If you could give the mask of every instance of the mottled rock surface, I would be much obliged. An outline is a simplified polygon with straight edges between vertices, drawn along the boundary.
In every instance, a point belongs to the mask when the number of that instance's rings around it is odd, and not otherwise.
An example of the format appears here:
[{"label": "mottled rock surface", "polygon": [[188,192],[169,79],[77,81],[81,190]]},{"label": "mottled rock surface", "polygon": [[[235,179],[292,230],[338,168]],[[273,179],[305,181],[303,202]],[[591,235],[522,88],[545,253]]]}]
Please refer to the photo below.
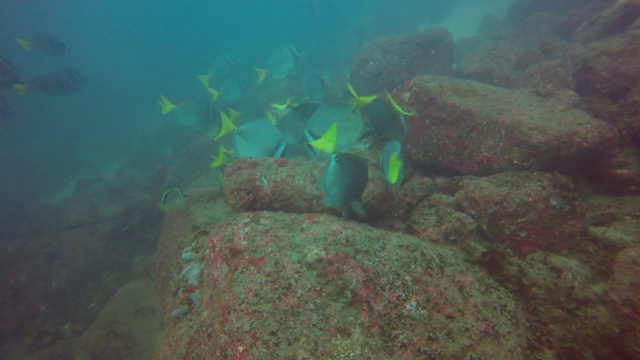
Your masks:
[{"label": "mottled rock surface", "polygon": [[525,91],[511,91],[473,81],[436,76],[426,76],[412,79],[395,90],[396,99],[401,99],[402,105],[416,112],[416,116],[407,117],[408,137],[405,146],[404,155],[421,165],[433,165],[458,171],[464,174],[478,174],[482,175],[511,170],[535,169],[570,158],[578,158],[608,148],[617,140],[618,132],[608,124],[557,100],[541,98]]},{"label": "mottled rock surface", "polygon": [[351,81],[360,94],[370,94],[392,89],[415,76],[428,74],[447,75],[452,74],[454,58],[453,45],[453,38],[450,32],[444,28],[433,28],[414,33],[377,39],[366,45],[356,56],[351,69]]},{"label": "mottled rock surface", "polygon": [[240,214],[213,228],[209,238],[189,247],[198,249],[198,258],[204,266],[195,292],[200,295],[188,313],[167,325],[166,334],[155,354],[156,359],[204,358],[274,359],[297,358],[353,358],[382,357],[390,359],[429,357],[443,358],[492,357],[497,353],[509,353],[511,358],[522,358],[524,353],[520,314],[512,298],[478,269],[464,262],[460,256],[446,248],[405,235],[377,230],[332,216],[312,214],[302,215],[262,212]]}]

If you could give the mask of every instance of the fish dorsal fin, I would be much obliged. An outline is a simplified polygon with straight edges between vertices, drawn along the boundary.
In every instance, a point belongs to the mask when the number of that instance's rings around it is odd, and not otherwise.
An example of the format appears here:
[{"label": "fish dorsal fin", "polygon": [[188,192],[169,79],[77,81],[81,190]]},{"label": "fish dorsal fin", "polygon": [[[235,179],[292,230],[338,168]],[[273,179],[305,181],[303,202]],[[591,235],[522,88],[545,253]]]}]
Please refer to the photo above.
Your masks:
[{"label": "fish dorsal fin", "polygon": [[29,41],[23,39],[17,38],[15,38],[15,40],[25,51],[29,51],[33,49],[33,43]]},{"label": "fish dorsal fin", "polygon": [[333,124],[321,137],[316,140],[308,142],[310,145],[319,150],[323,152],[331,154],[335,152],[336,148],[337,138],[337,123],[333,123]]},{"label": "fish dorsal fin", "polygon": [[160,105],[161,109],[162,115],[165,115],[169,113],[174,110],[175,110],[176,106],[169,100],[163,95],[162,94],[159,101],[158,99],[158,104]]},{"label": "fish dorsal fin", "polygon": [[210,87],[206,87],[206,89],[209,93],[211,95],[212,101],[214,101],[215,102],[218,98],[220,94],[220,92]]},{"label": "fish dorsal fin", "polygon": [[395,111],[403,115],[408,116],[413,116],[416,114],[411,112],[406,111],[400,107],[390,94],[387,92],[386,94],[393,107]]},{"label": "fish dorsal fin", "polygon": [[198,79],[202,84],[205,89],[209,88],[210,85],[210,81],[211,75],[209,72],[209,74],[196,76]]},{"label": "fish dorsal fin", "polygon": [[364,106],[376,99],[376,96],[358,96],[355,90],[351,84],[347,82],[348,91],[352,94],[355,99],[355,100],[359,106]]},{"label": "fish dorsal fin", "polygon": [[215,140],[217,140],[221,137],[231,132],[236,129],[236,127],[230,119],[225,113],[221,111],[220,113],[221,123],[221,129],[219,133],[215,138]]},{"label": "fish dorsal fin", "polygon": [[253,69],[256,71],[258,78],[257,76],[257,80],[258,84],[260,84],[264,81],[268,74],[268,70],[256,67],[256,68]]},{"label": "fish dorsal fin", "polygon": [[388,172],[387,176],[390,184],[394,185],[397,183],[402,165],[402,161],[399,157],[398,152],[393,152],[389,159]]}]

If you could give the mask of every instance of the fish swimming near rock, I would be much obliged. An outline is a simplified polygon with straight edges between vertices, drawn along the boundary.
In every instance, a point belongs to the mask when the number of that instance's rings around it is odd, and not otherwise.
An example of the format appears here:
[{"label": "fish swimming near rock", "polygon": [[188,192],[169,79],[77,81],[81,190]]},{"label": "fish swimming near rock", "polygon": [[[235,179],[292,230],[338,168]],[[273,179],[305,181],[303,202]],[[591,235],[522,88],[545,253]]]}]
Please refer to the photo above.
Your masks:
[{"label": "fish swimming near rock", "polygon": [[317,148],[321,151],[331,154],[327,164],[318,182],[319,186],[325,193],[324,201],[331,207],[341,212],[344,217],[349,217],[353,212],[360,218],[364,218],[366,213],[360,201],[362,195],[368,182],[368,160],[362,157],[348,153],[335,151],[336,147],[338,132],[337,124],[333,124],[323,136],[318,139],[311,142],[311,145]]},{"label": "fish swimming near rock", "polygon": [[236,127],[225,113],[221,111],[220,116],[222,125],[220,132],[215,139],[217,140],[228,133],[232,133],[233,147],[233,151],[236,157],[259,158],[267,158],[272,157],[277,158],[283,156],[286,149],[286,142],[282,133],[278,128],[265,119],[257,119],[249,121],[240,126]]},{"label": "fish swimming near rock", "polygon": [[366,108],[365,112],[369,120],[370,125],[376,135],[386,140],[404,141],[407,135],[407,133],[404,116],[393,108],[388,102],[381,98],[377,98]]},{"label": "fish swimming near rock", "polygon": [[[361,108],[374,100],[376,96],[358,96],[352,86],[348,84],[349,90],[355,98],[347,103],[323,105],[315,111],[308,121],[305,130],[305,136],[308,141],[313,141],[321,136],[332,126],[336,124],[340,135],[337,139],[336,147],[336,151],[343,152],[348,150],[362,135],[366,128],[362,114]],[[312,158],[320,156],[320,153],[313,148],[309,148],[309,153]]]},{"label": "fish swimming near rock", "polygon": [[391,186],[394,191],[398,189],[402,184],[404,177],[404,163],[401,152],[402,144],[398,141],[394,140],[389,142],[385,145],[379,158],[379,165],[382,176]]},{"label": "fish swimming near rock", "polygon": [[78,91],[87,81],[86,77],[77,70],[73,68],[65,67],[49,73],[39,75],[31,79],[27,83],[17,84],[11,84],[16,92],[21,95],[25,93],[28,89],[32,89],[45,95],[52,96],[63,96]]},{"label": "fish swimming near rock", "polygon": [[263,67],[268,73],[271,78],[277,80],[283,79],[295,73],[297,69],[300,58],[300,54],[294,46],[290,44],[283,44],[276,48],[267,58]]},{"label": "fish swimming near rock", "polygon": [[29,51],[33,49],[37,50],[51,56],[58,56],[63,54],[69,51],[69,49],[59,38],[54,35],[50,33],[37,33],[32,36],[30,41],[28,40],[17,38],[15,40],[24,50]]}]

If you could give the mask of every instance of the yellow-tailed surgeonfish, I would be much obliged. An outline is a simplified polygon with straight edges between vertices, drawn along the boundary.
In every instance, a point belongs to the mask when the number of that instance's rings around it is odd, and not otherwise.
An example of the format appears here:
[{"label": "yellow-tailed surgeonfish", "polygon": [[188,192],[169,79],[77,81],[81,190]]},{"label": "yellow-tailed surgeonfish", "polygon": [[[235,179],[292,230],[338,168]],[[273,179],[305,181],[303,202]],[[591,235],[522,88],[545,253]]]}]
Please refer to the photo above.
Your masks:
[{"label": "yellow-tailed surgeonfish", "polygon": [[236,127],[225,113],[222,111],[220,115],[222,124],[220,133],[216,138],[216,140],[229,133],[232,133],[233,147],[234,154],[239,158],[245,157],[254,158],[283,157],[286,145],[282,132],[275,126],[265,119],[257,119],[249,121],[240,126]]},{"label": "yellow-tailed surgeonfish", "polygon": [[300,54],[294,46],[290,44],[282,44],[275,49],[267,58],[263,67],[264,69],[268,70],[269,74],[272,79],[278,80],[283,79],[295,73],[297,69],[300,58]]},{"label": "yellow-tailed surgeonfish", "polygon": [[[338,151],[347,151],[361,136],[365,130],[365,125],[361,109],[364,106],[374,100],[376,96],[358,96],[352,86],[348,83],[348,88],[355,98],[347,103],[324,105],[317,109],[309,119],[305,128],[305,136],[308,142],[316,139],[326,132],[333,124],[337,124],[338,130],[340,137],[338,137],[336,147]],[[311,147],[309,152],[311,157],[318,157],[321,155]]]},{"label": "yellow-tailed surgeonfish", "polygon": [[267,69],[257,68],[257,67],[253,69],[256,71],[257,75],[257,83],[260,84],[264,81],[268,74],[268,70]]},{"label": "yellow-tailed surgeonfish", "polygon": [[391,186],[394,191],[398,189],[402,184],[404,176],[404,163],[401,151],[401,142],[394,140],[386,144],[383,149],[379,159],[379,166],[383,177]]},{"label": "yellow-tailed surgeonfish", "polygon": [[176,109],[176,105],[171,102],[168,98],[163,95],[161,95],[159,100],[157,101],[161,109],[162,116],[163,115],[165,115],[175,110]]},{"label": "yellow-tailed surgeonfish", "polygon": [[28,82],[28,88],[31,88],[42,94],[50,96],[63,96],[79,90],[86,83],[87,78],[75,68],[65,67],[50,72],[33,77]]},{"label": "yellow-tailed surgeonfish", "polygon": [[348,217],[353,212],[357,214],[360,218],[364,218],[366,214],[360,200],[368,181],[368,160],[359,156],[343,152],[336,152],[336,147],[339,129],[335,122],[321,137],[310,142],[310,145],[325,153],[329,153],[330,157],[318,183],[320,187],[326,195],[323,200],[331,207],[341,212],[344,217]]},{"label": "yellow-tailed surgeonfish", "polygon": [[44,53],[48,55],[55,56],[61,55],[69,51],[66,45],[61,41],[54,35],[49,33],[37,33],[32,36],[30,40],[15,38],[15,40],[24,50],[29,51],[33,49],[37,50]]},{"label": "yellow-tailed surgeonfish", "polygon": [[385,100],[380,98],[378,98],[366,107],[365,112],[369,120],[370,125],[376,135],[386,140],[396,140],[402,142],[406,138],[407,134],[404,116]]},{"label": "yellow-tailed surgeonfish", "polygon": [[215,156],[212,155],[212,161],[209,166],[213,169],[219,168],[224,166],[229,163],[229,159],[226,155],[232,153],[232,151],[225,148],[221,145],[220,144],[218,150],[218,154],[219,155]]}]

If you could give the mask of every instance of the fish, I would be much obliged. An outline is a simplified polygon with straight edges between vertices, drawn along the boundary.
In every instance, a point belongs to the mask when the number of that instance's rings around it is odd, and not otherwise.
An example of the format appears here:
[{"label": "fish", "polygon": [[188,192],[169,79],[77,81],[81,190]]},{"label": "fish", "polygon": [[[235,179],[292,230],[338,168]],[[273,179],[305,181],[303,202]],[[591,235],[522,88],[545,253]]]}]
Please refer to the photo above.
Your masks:
[{"label": "fish", "polygon": [[68,47],[59,39],[54,35],[50,33],[35,33],[31,38],[31,40],[27,40],[19,38],[15,38],[15,40],[24,50],[29,51],[33,49],[37,50],[51,56],[58,56],[63,54],[69,51]]},{"label": "fish", "polygon": [[329,153],[330,157],[325,167],[319,180],[318,184],[321,189],[326,195],[323,199],[327,205],[341,212],[346,219],[354,212],[361,219],[365,217],[366,213],[360,201],[368,182],[368,159],[352,154],[344,152],[335,152],[336,148],[338,133],[338,127],[335,123],[319,138],[309,143],[323,152]]},{"label": "fish", "polygon": [[264,81],[267,76],[269,72],[267,69],[264,69],[255,67],[254,70],[257,74],[257,83],[260,84]]},{"label": "fish", "polygon": [[227,54],[216,57],[212,65],[209,69],[209,73],[216,77],[216,79],[224,80],[235,73],[238,67],[238,61],[233,57]]},{"label": "fish", "polygon": [[161,200],[158,204],[161,210],[167,212],[176,208],[183,203],[187,199],[187,195],[182,192],[179,188],[175,187],[167,190],[163,193]]},{"label": "fish", "polygon": [[156,102],[160,105],[162,115],[165,115],[175,110],[176,109],[176,105],[163,95],[161,95],[159,100]]},{"label": "fish", "polygon": [[217,140],[229,133],[232,133],[233,147],[234,154],[240,158],[267,158],[272,157],[276,158],[281,157],[285,154],[286,146],[282,132],[275,126],[265,119],[257,119],[249,121],[240,126],[236,127],[227,115],[221,111],[220,116],[222,125],[219,135],[214,139]]},{"label": "fish", "polygon": [[404,163],[401,152],[402,144],[398,141],[394,140],[389,142],[385,145],[379,158],[379,166],[382,176],[391,186],[394,191],[398,189],[402,184],[404,177]]},{"label": "fish", "polygon": [[18,71],[12,62],[7,59],[0,57],[0,91],[8,90],[12,89],[12,84],[18,84],[23,83],[18,75]]},{"label": "fish", "polygon": [[275,49],[267,58],[263,67],[263,68],[267,70],[271,78],[276,80],[280,80],[292,75],[296,72],[300,58],[300,54],[294,46],[290,44],[282,44]]},{"label": "fish", "polygon": [[230,150],[227,150],[224,146],[220,145],[219,146],[218,150],[218,154],[219,155],[215,156],[212,155],[212,161],[210,164],[210,168],[215,169],[225,166],[229,163],[229,159],[226,154],[229,154],[234,152]]},{"label": "fish", "polygon": [[208,123],[214,120],[215,110],[210,100],[195,97],[185,99],[174,105],[173,114],[174,112],[175,119],[178,124],[187,126]]},{"label": "fish", "polygon": [[380,98],[375,100],[366,108],[365,113],[369,119],[369,123],[375,134],[383,139],[390,141],[393,140],[401,142],[405,140],[407,133],[404,116],[396,111],[388,102]]},{"label": "fish", "polygon": [[[366,128],[361,109],[375,99],[375,96],[358,96],[352,86],[349,84],[347,85],[354,98],[354,99],[346,103],[338,104],[330,104],[324,105],[317,109],[309,119],[305,128],[305,136],[308,141],[312,141],[318,138],[323,134],[335,123],[341,136],[337,140],[337,151],[347,151],[362,135]],[[321,157],[321,154],[312,147],[308,147],[309,155],[313,158]]]},{"label": "fish", "polygon": [[29,87],[45,95],[54,96],[63,96],[79,90],[87,81],[86,77],[77,70],[73,68],[65,67],[52,72],[40,75],[33,78],[29,81]]},{"label": "fish", "polygon": [[13,115],[13,110],[11,107],[3,97],[0,97],[0,125],[2,125],[6,123]]}]

